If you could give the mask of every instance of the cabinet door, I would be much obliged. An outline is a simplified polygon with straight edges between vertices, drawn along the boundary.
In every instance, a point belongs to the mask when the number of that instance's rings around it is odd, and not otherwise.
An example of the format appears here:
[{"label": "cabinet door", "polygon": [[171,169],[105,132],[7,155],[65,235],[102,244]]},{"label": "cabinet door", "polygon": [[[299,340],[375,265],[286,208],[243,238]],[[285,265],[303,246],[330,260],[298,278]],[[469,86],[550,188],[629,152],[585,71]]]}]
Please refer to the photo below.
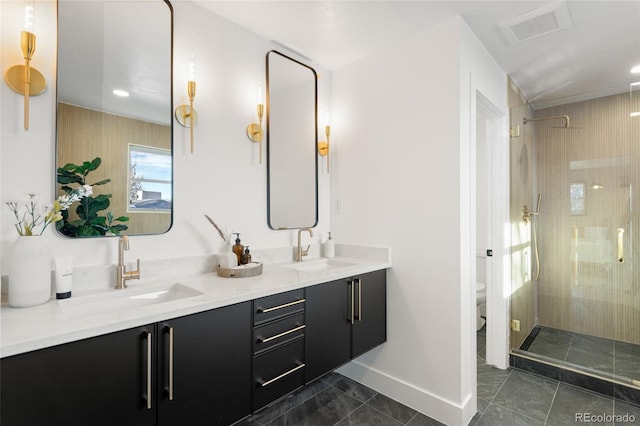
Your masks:
[{"label": "cabinet door", "polygon": [[386,341],[386,269],[365,274],[360,277],[353,280],[355,292],[355,319],[352,332],[353,346],[352,357],[356,357]]},{"label": "cabinet door", "polygon": [[[30,425],[156,425],[156,406],[152,403],[148,406],[148,389],[151,389],[151,402],[155,396],[155,365],[152,360],[155,352],[155,329],[153,325],[123,331],[5,358],[0,361],[1,375],[1,387],[0,391],[1,407],[0,422],[3,426]],[[151,377],[147,374],[150,361]]]},{"label": "cabinet door", "polygon": [[305,356],[306,362],[306,379],[307,383],[331,371],[350,360],[351,354],[351,288],[346,280],[339,280],[306,288],[306,328],[305,332],[306,350]]},{"label": "cabinet door", "polygon": [[[159,402],[158,425],[228,425],[250,414],[251,406],[251,356],[252,352],[251,339],[251,302],[243,303],[158,323],[158,328],[161,338],[158,353]],[[171,345],[171,334],[174,341]]]}]

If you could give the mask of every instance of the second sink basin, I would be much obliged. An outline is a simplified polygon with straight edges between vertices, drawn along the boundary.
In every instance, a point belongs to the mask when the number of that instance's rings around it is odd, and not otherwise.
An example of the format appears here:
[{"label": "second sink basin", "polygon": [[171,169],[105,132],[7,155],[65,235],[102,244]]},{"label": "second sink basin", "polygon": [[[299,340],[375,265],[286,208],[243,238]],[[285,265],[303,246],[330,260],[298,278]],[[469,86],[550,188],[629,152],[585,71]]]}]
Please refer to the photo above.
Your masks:
[{"label": "second sink basin", "polygon": [[203,294],[199,291],[179,283],[173,283],[156,286],[151,286],[144,288],[130,288],[122,290],[118,290],[112,289],[106,292],[98,294],[73,298],[66,300],[58,301],[60,308],[72,317],[89,316],[144,307],[191,297]]},{"label": "second sink basin", "polygon": [[301,271],[305,271],[310,272],[331,270],[341,268],[347,267],[355,265],[354,263],[338,260],[326,258],[317,259],[309,260],[301,262],[297,262],[285,265],[285,267],[296,270]]}]

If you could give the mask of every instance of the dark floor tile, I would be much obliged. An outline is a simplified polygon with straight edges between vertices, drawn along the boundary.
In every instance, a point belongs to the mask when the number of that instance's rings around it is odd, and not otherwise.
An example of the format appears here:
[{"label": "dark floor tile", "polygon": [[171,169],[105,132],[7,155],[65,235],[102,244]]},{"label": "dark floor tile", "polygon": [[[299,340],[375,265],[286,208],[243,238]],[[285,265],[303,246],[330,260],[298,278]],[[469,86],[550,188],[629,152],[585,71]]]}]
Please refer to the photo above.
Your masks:
[{"label": "dark floor tile", "polygon": [[542,327],[536,337],[530,345],[527,351],[559,360],[564,360],[568,353],[574,334],[566,331]]},{"label": "dark floor tile", "polygon": [[334,387],[340,390],[350,396],[362,402],[366,402],[377,394],[377,392],[351,379],[336,373],[335,376],[331,376],[326,380]]},{"label": "dark floor tile", "polygon": [[257,413],[251,418],[254,424],[264,425],[312,397],[329,386],[327,383],[321,380],[317,380],[301,388],[272,405],[265,408]]},{"label": "dark floor tile", "polygon": [[479,398],[477,400],[477,409],[479,413],[483,413],[489,405],[490,403],[491,402],[486,400]]},{"label": "dark floor tile", "polygon": [[478,426],[541,426],[545,423],[538,420],[530,418],[495,404],[490,404],[489,406],[481,416],[476,424]]},{"label": "dark floor tile", "polygon": [[330,386],[306,401],[273,420],[269,425],[272,426],[284,425],[295,426],[331,426],[347,416],[361,406],[361,402]]},{"label": "dark floor tile", "polygon": [[403,423],[406,423],[412,419],[417,413],[417,411],[390,398],[381,394],[377,394],[366,403],[390,417],[395,419]]},{"label": "dark floor tile", "polygon": [[407,426],[447,426],[442,423],[423,414],[417,413],[407,424]]},{"label": "dark floor tile", "polygon": [[363,405],[355,411],[335,425],[338,426],[400,426],[404,424],[397,421],[372,407],[367,405]]},{"label": "dark floor tile", "polygon": [[640,380],[640,345],[621,342],[615,342],[615,362],[614,371],[617,376],[625,377],[626,378]]},{"label": "dark floor tile", "polygon": [[491,401],[498,392],[508,377],[511,372],[511,369],[507,370],[502,370],[482,363],[478,363],[477,368],[477,396],[479,398]]},{"label": "dark floor tile", "polygon": [[[547,421],[547,426],[564,426],[579,423],[588,423],[577,421],[581,415],[583,417],[589,414],[602,414],[609,415],[613,414],[613,399],[580,389],[561,383],[559,387],[552,405]],[[590,422],[591,425],[612,425],[612,423],[596,423]]]},{"label": "dark floor tile", "polygon": [[614,341],[596,337],[576,334],[569,349],[566,359],[567,362],[610,374],[614,373]]},{"label": "dark floor tile", "polygon": [[517,370],[514,370],[508,378],[491,403],[496,404],[528,417],[544,422],[551,406],[558,385],[557,381],[545,378]]},{"label": "dark floor tile", "polygon": [[[618,400],[614,400],[614,413],[616,417],[614,419],[614,424],[617,425],[635,425],[633,424],[640,425],[640,406],[625,403]],[[633,417],[634,421],[630,421]]]}]

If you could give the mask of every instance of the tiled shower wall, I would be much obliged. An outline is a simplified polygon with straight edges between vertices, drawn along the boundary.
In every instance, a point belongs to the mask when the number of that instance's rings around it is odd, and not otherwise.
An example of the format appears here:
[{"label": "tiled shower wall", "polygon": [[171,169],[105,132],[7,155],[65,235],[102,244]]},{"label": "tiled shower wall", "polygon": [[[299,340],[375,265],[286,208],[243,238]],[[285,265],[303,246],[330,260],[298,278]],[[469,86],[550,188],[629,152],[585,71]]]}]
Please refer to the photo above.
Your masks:
[{"label": "tiled shower wall", "polygon": [[[559,119],[526,124],[536,126],[537,191],[542,194],[541,214],[535,218],[537,224],[541,271],[538,283],[538,324],[633,343],[640,344],[640,283],[638,271],[638,230],[640,210],[638,189],[640,185],[640,117],[630,117],[629,93],[614,95],[535,111],[536,118],[566,115],[570,116],[570,128],[560,128],[565,120]],[[595,190],[595,184],[603,186]],[[573,196],[569,191],[573,184]],[[619,241],[619,230],[623,231]]]}]

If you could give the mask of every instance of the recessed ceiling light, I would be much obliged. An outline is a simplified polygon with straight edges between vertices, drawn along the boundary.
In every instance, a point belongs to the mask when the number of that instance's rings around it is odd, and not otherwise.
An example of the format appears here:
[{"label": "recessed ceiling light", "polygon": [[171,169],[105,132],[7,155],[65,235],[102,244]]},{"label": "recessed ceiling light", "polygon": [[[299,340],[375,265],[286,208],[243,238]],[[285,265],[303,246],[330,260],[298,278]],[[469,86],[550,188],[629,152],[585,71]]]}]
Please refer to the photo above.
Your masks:
[{"label": "recessed ceiling light", "polygon": [[121,97],[129,97],[129,92],[128,92],[124,90],[118,89],[114,89],[113,92],[114,95]]},{"label": "recessed ceiling light", "polygon": [[632,73],[637,74],[635,73],[640,73],[640,65],[637,65],[633,67],[630,71]]}]

